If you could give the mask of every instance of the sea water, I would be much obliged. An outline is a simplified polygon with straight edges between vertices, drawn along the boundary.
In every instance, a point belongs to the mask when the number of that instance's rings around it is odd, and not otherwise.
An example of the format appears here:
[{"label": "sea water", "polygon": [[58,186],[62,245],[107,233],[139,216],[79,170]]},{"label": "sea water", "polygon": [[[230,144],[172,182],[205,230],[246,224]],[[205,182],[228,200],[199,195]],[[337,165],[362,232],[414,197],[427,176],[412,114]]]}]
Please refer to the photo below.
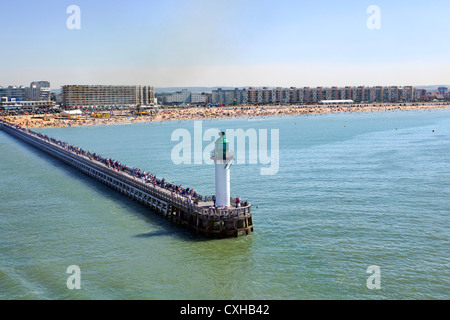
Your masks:
[{"label": "sea water", "polygon": [[[133,200],[129,199],[57,160],[0,130],[0,299],[358,299],[449,299],[450,127],[450,110],[422,110],[364,113],[350,113],[211,120],[202,121],[203,129],[279,130],[279,171],[273,175],[261,175],[260,170],[265,164],[235,163],[231,168],[231,194],[252,203],[254,231],[250,236],[217,240],[206,239],[169,222]],[[182,128],[194,133],[194,120],[121,125],[39,129],[35,130],[165,178],[171,182],[192,187],[202,194],[214,194],[214,164],[174,164],[170,153],[178,142],[171,139],[173,131]],[[67,267],[77,265],[80,271],[80,289],[69,290]],[[370,286],[372,274],[370,266],[379,267],[377,287]]]}]

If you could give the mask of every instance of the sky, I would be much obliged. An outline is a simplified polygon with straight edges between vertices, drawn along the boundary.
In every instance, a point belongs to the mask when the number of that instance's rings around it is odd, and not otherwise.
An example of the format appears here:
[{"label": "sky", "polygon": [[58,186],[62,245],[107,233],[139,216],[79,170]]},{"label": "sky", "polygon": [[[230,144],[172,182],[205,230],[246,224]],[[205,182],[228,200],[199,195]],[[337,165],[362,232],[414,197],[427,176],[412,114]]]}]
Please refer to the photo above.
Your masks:
[{"label": "sky", "polygon": [[[284,87],[323,86],[427,85],[450,84],[450,1],[446,0],[369,0],[317,0],[313,1],[297,0],[116,0],[112,1],[92,0],[43,0],[39,1],[1,0],[0,85],[29,85],[31,81],[47,80],[55,90],[63,85],[78,84],[141,85],[160,87],[227,86],[231,87],[254,86]],[[80,7],[79,29],[68,29],[67,22],[74,21],[73,11],[66,12],[71,4]],[[374,4],[379,10],[379,15],[367,9]],[[368,28],[376,23],[377,28]]]}]

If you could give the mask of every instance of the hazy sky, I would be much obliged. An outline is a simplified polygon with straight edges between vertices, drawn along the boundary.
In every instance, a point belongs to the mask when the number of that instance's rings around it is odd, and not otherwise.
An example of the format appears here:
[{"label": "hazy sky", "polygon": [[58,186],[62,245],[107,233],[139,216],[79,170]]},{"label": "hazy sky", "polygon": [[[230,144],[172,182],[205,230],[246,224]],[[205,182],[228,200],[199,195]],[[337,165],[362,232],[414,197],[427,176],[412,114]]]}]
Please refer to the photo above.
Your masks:
[{"label": "hazy sky", "polygon": [[[67,84],[138,84],[158,87],[175,86],[278,86],[415,85],[450,84],[450,0],[405,1],[355,0],[276,1],[258,0],[162,0],[155,1],[47,0],[37,1],[1,0],[0,85],[26,85],[35,80],[49,80],[54,88]],[[70,5],[77,5],[81,11],[80,30],[67,29],[66,22],[70,15],[65,12]],[[366,22],[372,15],[366,11],[371,4],[380,7],[380,29],[369,29]]]}]

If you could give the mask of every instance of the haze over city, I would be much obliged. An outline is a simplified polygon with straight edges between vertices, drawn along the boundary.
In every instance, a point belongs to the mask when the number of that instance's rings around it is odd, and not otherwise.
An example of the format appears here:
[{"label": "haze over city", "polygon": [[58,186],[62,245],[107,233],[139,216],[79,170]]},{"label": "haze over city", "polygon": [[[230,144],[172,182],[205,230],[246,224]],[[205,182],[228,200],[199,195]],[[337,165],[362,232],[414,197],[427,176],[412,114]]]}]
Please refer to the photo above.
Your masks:
[{"label": "haze over city", "polygon": [[[155,87],[210,86],[291,86],[404,85],[433,85],[450,83],[449,43],[445,40],[450,30],[448,19],[449,1],[284,1],[211,1],[189,0],[111,2],[107,5],[93,1],[45,1],[37,2],[25,1],[3,1],[0,26],[4,31],[0,58],[3,62],[0,85],[25,85],[36,80],[49,80],[53,89],[68,84],[151,85]],[[66,24],[69,16],[67,9],[71,4],[80,7],[80,29],[69,29]],[[371,29],[366,25],[372,14],[366,9],[375,4],[380,10],[380,29]]]}]

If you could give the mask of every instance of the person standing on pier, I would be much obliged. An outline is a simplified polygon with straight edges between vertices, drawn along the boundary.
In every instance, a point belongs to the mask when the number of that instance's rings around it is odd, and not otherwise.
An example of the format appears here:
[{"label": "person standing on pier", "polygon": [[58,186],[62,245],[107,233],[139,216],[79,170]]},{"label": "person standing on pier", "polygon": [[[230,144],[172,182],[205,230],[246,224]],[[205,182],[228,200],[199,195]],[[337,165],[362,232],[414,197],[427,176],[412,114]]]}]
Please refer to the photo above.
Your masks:
[{"label": "person standing on pier", "polygon": [[216,198],[214,194],[212,197],[213,204],[215,208],[216,202]]}]

